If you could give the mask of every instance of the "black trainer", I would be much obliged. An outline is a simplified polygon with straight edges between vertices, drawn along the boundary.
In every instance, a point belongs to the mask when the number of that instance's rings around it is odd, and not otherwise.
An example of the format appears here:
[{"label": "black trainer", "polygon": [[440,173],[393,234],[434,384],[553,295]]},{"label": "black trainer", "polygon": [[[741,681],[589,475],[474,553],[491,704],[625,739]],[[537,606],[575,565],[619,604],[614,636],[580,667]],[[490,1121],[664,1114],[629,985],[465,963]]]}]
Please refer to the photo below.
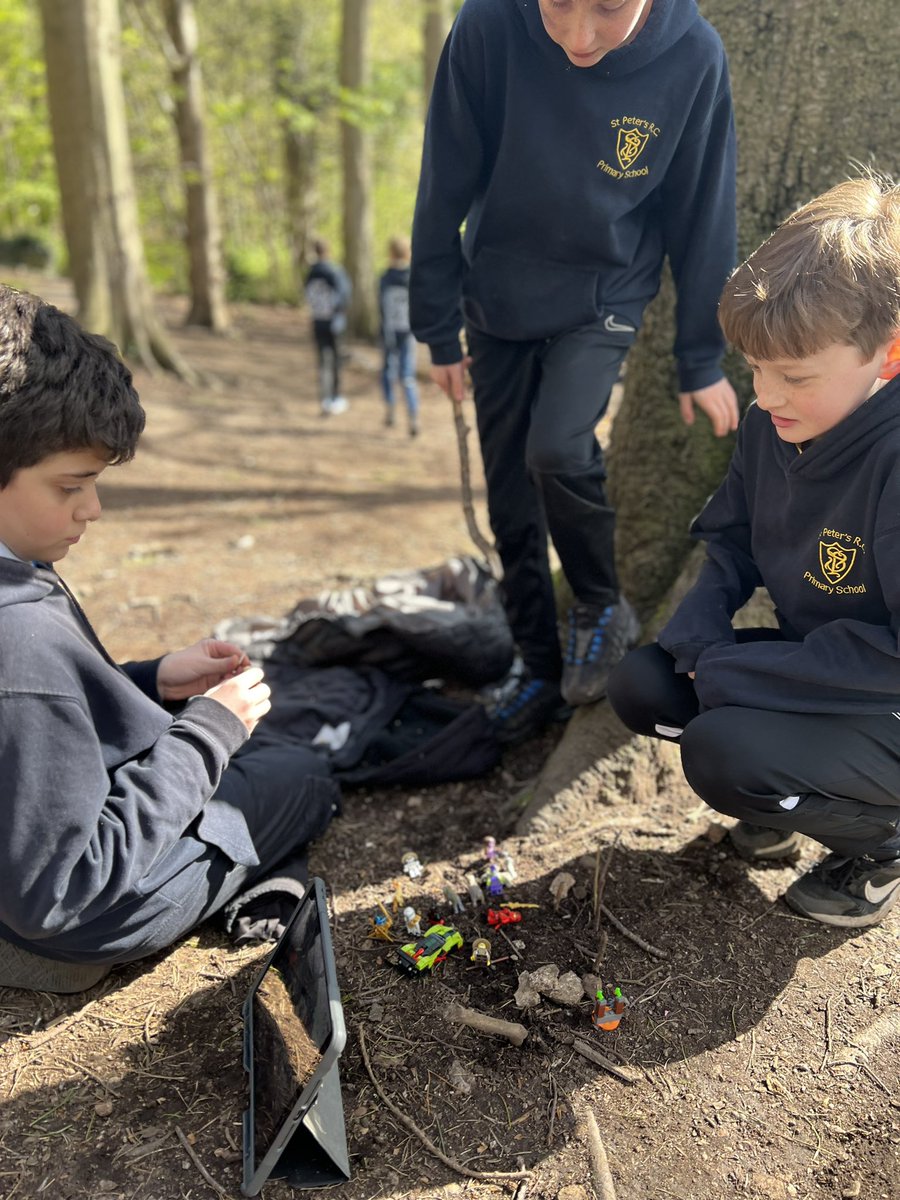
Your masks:
[{"label": "black trainer", "polygon": [[532,678],[527,676],[520,677],[513,687],[505,689],[489,709],[496,737],[500,743],[509,745],[521,742],[536,734],[554,720],[564,719],[569,715],[557,684],[547,680]]},{"label": "black trainer", "polygon": [[785,893],[785,899],[791,908],[807,917],[834,926],[860,928],[879,924],[900,899],[900,858],[879,862],[867,856],[848,858],[832,853],[794,882]]},{"label": "black trainer", "polygon": [[729,830],[729,837],[738,854],[743,858],[749,860],[772,860],[793,858],[800,852],[801,846],[800,836],[796,832],[778,830],[744,821],[740,822]]},{"label": "black trainer", "polygon": [[642,629],[636,614],[626,598],[621,597],[617,604],[604,607],[580,604],[573,607],[568,614],[568,632],[561,689],[564,698],[570,705],[581,705],[595,702],[605,696],[610,671],[638,641]]}]

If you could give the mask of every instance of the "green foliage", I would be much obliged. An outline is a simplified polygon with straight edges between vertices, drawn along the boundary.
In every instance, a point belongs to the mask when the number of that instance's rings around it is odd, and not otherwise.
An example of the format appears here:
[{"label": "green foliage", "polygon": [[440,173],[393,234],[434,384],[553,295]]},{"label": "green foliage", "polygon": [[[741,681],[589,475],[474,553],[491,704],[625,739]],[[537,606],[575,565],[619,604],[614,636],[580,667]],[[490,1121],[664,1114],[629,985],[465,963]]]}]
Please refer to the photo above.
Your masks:
[{"label": "green foliage", "polygon": [[[409,232],[420,159],[423,115],[421,8],[410,0],[373,0],[369,36],[369,85],[358,92],[338,86],[341,0],[269,0],[263,5],[248,5],[245,0],[196,0],[207,115],[207,136],[218,197],[232,296],[250,300],[297,300],[291,269],[285,201],[284,128],[315,139],[317,152],[315,232],[325,236],[341,255],[341,118],[363,127],[372,137],[376,267],[384,265],[388,237]],[[163,48],[163,23],[157,3],[121,0],[123,74],[142,233],[152,283],[170,291],[187,287],[183,183],[173,119],[173,86]],[[0,201],[0,238],[31,234],[50,247],[57,262],[65,256],[46,96],[38,6],[30,0],[1,0],[0,11],[0,158],[5,182]],[[301,102],[277,87],[279,73],[293,73],[303,91]],[[290,36],[303,28],[303,62],[292,62]]]},{"label": "green foliage", "polygon": [[5,0],[0,9],[0,93],[4,97],[0,109],[0,159],[4,184],[0,198],[0,236],[16,236],[28,233],[59,249],[59,239],[57,234],[58,200],[50,128],[46,107],[40,24],[35,6],[24,0]]}]

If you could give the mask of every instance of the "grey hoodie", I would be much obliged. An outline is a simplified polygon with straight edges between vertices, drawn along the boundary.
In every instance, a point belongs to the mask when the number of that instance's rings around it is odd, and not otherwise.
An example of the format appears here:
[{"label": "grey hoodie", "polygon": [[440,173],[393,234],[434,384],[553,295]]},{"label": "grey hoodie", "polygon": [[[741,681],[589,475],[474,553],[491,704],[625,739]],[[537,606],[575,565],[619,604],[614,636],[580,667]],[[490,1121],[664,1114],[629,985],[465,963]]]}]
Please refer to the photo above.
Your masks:
[{"label": "grey hoodie", "polygon": [[243,816],[231,807],[212,799],[228,760],[249,736],[242,722],[220,703],[200,696],[189,701],[175,718],[154,699],[156,663],[118,666],[109,658],[83,614],[53,571],[3,557],[0,567],[0,936],[58,958],[77,957],[166,902],[163,888],[197,853],[197,838],[217,846],[238,863],[254,866],[258,862]]}]

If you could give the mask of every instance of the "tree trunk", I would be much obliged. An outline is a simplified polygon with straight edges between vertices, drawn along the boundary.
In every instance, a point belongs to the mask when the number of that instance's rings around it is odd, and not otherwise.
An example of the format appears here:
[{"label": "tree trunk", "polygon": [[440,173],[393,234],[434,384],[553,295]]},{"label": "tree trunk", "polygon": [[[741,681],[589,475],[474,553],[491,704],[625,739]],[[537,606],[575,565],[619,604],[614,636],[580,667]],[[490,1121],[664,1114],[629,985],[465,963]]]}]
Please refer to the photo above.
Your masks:
[{"label": "tree trunk", "polygon": [[[900,79],[894,70],[873,70],[871,52],[897,24],[894,0],[875,0],[851,7],[837,0],[706,0],[702,11],[722,35],[731,64],[739,147],[738,201],[740,254],[745,258],[796,206],[869,164],[894,173],[897,169],[896,114],[900,105]],[[682,589],[675,586],[689,550],[688,525],[724,474],[733,439],[715,440],[702,414],[690,430],[681,424],[676,402],[677,385],[670,353],[674,337],[673,287],[667,279],[649,311],[627,367],[625,397],[614,424],[610,457],[610,490],[618,512],[618,559],[623,588],[642,616],[648,637],[657,629]],[[617,774],[622,728],[603,702],[577,715],[545,767],[519,818],[520,831],[550,822],[585,782],[597,779]],[[725,367],[746,403],[751,395],[749,374],[731,359]],[[654,744],[648,753],[662,754]]]},{"label": "tree trunk", "polygon": [[360,99],[368,82],[367,37],[370,0],[343,0],[340,77],[344,110],[341,122],[343,177],[343,213],[344,263],[354,287],[348,319],[349,332],[357,337],[373,338],[377,329],[373,256],[373,227],[370,146]]},{"label": "tree trunk", "polygon": [[449,29],[448,6],[447,0],[424,0],[423,39],[423,86],[424,108],[428,109],[433,83],[442,49]]},{"label": "tree trunk", "polygon": [[281,121],[285,169],[285,195],[287,232],[290,248],[293,277],[298,296],[302,293],[316,217],[316,174],[318,147],[316,129],[320,103],[308,80],[307,57],[307,34],[308,16],[300,5],[294,10],[276,12],[274,19],[275,91],[283,106]]},{"label": "tree trunk", "polygon": [[122,351],[152,371],[162,366],[190,379],[197,377],[177,354],[153,312],[138,221],[121,74],[119,17],[116,0],[40,0],[47,72],[48,99],[71,272],[79,305],[79,319],[86,328],[109,337]]},{"label": "tree trunk", "polygon": [[168,49],[175,96],[174,116],[184,182],[186,210],[186,244],[189,261],[190,306],[186,323],[207,327],[218,333],[225,333],[230,325],[225,296],[225,275],[222,257],[221,233],[215,192],[206,141],[202,75],[197,53],[197,27],[193,0],[162,0],[163,13],[171,45]]}]

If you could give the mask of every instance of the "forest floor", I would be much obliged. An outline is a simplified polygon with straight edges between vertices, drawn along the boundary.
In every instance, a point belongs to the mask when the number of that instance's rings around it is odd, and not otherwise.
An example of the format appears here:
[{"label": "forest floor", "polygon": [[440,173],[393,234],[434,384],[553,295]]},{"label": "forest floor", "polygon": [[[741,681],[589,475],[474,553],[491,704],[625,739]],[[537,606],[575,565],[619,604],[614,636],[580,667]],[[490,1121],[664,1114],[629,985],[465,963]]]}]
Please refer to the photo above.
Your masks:
[{"label": "forest floor", "polygon": [[[801,921],[778,897],[818,851],[810,844],[797,865],[750,867],[732,855],[722,827],[681,781],[675,755],[623,737],[617,786],[578,790],[529,837],[512,837],[514,806],[562,734],[558,727],[512,752],[483,780],[428,788],[347,792],[343,814],[312,852],[311,870],[326,881],[333,908],[334,945],[348,1036],[340,1067],[352,1179],[332,1191],[338,1199],[470,1197],[474,1200],[610,1200],[593,1131],[599,1130],[617,1200],[896,1200],[900,1195],[900,913],[860,936]],[[211,381],[199,388],[137,372],[149,424],[137,461],[103,476],[104,517],[62,567],[111,652],[119,658],[150,656],[201,637],[228,616],[285,615],[300,598],[471,551],[460,502],[455,434],[445,401],[425,384],[421,437],[384,427],[373,350],[355,349],[347,374],[348,414],[320,418],[305,322],[291,309],[238,308],[235,337],[225,340],[177,328],[180,304],[162,305],[179,348]],[[68,998],[0,988],[0,1198],[194,1200],[239,1195],[242,1113],[246,1105],[241,1006],[266,949],[235,950],[212,922],[164,954],[114,972],[89,992]],[[419,912],[440,911],[445,876],[462,892],[465,872],[477,868],[487,834],[513,856],[519,877],[505,899],[525,905],[522,923],[496,934],[471,906],[457,919],[467,943],[434,975],[410,979],[391,965],[392,946],[366,938],[379,901],[389,907],[404,851],[415,849],[426,869],[406,893]],[[516,1007],[517,974],[548,966],[622,987],[629,1004],[616,1032],[593,1030],[590,999]],[[521,1046],[450,1021],[450,1002],[526,1026]],[[491,936],[495,962],[486,970],[470,962],[470,938]],[[66,285],[30,276],[21,282],[66,306]],[[600,925],[592,915],[597,858],[608,864]],[[561,870],[573,874],[576,886],[555,906],[548,887]],[[296,1192],[274,1181],[262,1193],[274,1200]],[[584,1056],[583,1046],[604,1056],[613,1071]]]}]

